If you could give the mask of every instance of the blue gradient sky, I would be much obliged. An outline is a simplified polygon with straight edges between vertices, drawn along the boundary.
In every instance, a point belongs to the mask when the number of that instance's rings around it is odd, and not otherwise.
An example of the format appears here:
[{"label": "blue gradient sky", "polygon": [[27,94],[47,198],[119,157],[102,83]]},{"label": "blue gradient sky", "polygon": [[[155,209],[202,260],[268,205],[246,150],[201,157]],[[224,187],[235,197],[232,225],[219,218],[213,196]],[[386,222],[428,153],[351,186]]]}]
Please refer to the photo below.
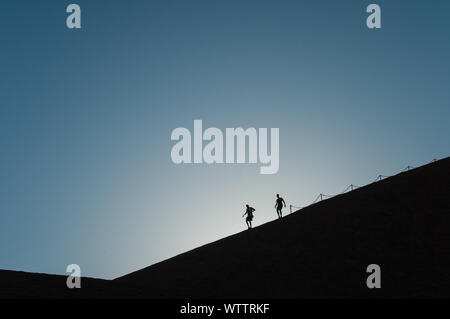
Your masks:
[{"label": "blue gradient sky", "polygon": [[[80,264],[84,276],[113,278],[244,229],[245,224],[241,217],[246,201],[256,208],[254,224],[258,225],[276,218],[273,204],[275,193],[282,193],[288,204],[301,205],[309,203],[321,192],[332,193],[341,191],[350,183],[365,184],[380,174],[393,174],[408,165],[421,165],[433,159],[448,156],[450,147],[450,30],[450,1],[375,1],[382,6],[382,30],[369,30],[365,25],[367,1],[268,1],[264,0],[190,1],[34,1],[2,0],[0,18],[0,268],[63,274],[68,263]],[[193,119],[202,119],[204,127],[280,127],[280,169],[277,175],[259,175],[259,165],[174,165],[170,158],[170,132],[177,127],[193,128]],[[81,4],[83,30],[68,30],[65,25],[65,7],[72,2]]]}]

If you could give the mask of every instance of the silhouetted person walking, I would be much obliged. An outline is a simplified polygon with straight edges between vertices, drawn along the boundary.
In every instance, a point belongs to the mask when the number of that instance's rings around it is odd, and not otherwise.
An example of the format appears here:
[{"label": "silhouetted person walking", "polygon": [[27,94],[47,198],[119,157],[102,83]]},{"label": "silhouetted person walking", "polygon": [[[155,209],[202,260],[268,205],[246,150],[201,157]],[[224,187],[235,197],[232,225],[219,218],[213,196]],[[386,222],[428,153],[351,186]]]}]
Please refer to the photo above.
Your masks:
[{"label": "silhouetted person walking", "polygon": [[246,211],[242,217],[245,217],[243,216],[247,215],[246,222],[248,229],[251,229],[252,227],[253,213],[255,210],[255,209],[251,207],[247,204],[246,205]]},{"label": "silhouetted person walking", "polygon": [[283,198],[278,194],[275,196],[277,197],[276,201],[275,206],[277,212],[278,218],[282,218],[282,212],[283,204],[285,208],[286,206],[286,204]]}]

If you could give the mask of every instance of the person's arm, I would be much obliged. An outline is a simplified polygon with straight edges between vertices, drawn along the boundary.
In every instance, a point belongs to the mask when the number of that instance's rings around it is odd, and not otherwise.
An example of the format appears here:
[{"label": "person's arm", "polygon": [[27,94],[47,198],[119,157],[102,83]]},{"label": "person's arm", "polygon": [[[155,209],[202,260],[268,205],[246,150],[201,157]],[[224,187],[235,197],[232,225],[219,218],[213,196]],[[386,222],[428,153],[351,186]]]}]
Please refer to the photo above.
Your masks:
[{"label": "person's arm", "polygon": [[247,214],[247,210],[243,215],[242,217],[243,217]]},{"label": "person's arm", "polygon": [[284,207],[286,207],[286,204],[283,198]]}]

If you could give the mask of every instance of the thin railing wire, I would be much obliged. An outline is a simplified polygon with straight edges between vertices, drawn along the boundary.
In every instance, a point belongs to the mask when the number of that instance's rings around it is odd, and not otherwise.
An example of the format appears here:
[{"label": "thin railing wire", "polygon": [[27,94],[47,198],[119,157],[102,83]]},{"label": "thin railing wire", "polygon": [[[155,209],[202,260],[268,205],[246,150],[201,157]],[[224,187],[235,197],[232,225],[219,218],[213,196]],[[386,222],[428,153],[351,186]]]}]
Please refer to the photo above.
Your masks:
[{"label": "thin railing wire", "polygon": [[[293,213],[293,209],[297,209],[297,211],[317,203],[324,200],[329,199],[333,197],[347,193],[362,187],[363,186],[359,186],[352,184],[351,184],[343,191],[340,193],[334,195],[330,195],[321,193],[313,200],[311,204],[304,206],[298,206],[290,205],[290,213]],[[378,182],[384,179],[394,176],[395,175],[382,175],[380,174],[374,181],[368,184],[367,185]],[[400,173],[406,172],[416,168],[417,167],[409,166],[408,164],[408,166],[399,172]],[[437,159],[433,159],[432,161],[427,164],[433,163],[438,161]]]}]

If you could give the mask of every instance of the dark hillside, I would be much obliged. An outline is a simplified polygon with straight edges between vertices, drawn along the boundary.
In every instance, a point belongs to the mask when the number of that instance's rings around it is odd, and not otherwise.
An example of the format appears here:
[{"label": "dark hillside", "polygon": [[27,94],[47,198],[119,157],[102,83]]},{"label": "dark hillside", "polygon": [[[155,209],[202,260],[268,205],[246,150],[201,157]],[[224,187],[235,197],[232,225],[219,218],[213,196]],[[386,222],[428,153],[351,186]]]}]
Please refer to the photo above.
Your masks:
[{"label": "dark hillside", "polygon": [[[111,281],[96,279],[83,278],[81,290],[69,290],[65,283],[67,277],[7,271],[0,271],[0,298],[109,298],[113,297],[190,298],[302,298],[325,297],[341,298],[426,297],[450,297],[450,197],[448,193],[450,184],[450,157],[443,160],[412,170],[302,209],[286,217],[220,240]],[[381,265],[381,289],[371,290],[366,287],[366,269],[369,264]]]},{"label": "dark hillside", "polygon": [[[284,218],[212,243],[117,279],[114,282],[145,285],[149,297],[156,291],[163,292],[169,297],[247,297],[272,298],[339,297],[450,297],[450,197],[448,193],[450,184],[450,158],[443,160],[409,171],[308,207]],[[366,266],[374,263],[380,265],[382,270],[382,289],[370,290],[366,287]]]}]

